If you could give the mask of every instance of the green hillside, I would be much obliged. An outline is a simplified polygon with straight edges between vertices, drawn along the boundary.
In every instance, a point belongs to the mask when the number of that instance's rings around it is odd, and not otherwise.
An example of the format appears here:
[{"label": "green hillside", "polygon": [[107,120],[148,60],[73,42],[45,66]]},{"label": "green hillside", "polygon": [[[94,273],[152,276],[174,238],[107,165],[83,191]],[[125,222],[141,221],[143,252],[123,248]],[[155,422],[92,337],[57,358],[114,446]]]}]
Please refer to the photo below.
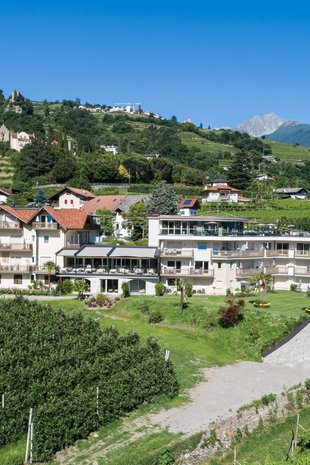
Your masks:
[{"label": "green hillside", "polygon": [[265,137],[271,140],[283,142],[291,144],[299,144],[306,147],[310,147],[310,124],[294,124],[290,125],[283,125],[278,128],[275,132]]},{"label": "green hillside", "polygon": [[273,157],[277,157],[281,160],[288,162],[294,162],[298,160],[310,160],[310,149],[302,146],[294,145],[282,142],[278,142],[269,140],[267,142],[265,139],[264,143],[271,147]]}]

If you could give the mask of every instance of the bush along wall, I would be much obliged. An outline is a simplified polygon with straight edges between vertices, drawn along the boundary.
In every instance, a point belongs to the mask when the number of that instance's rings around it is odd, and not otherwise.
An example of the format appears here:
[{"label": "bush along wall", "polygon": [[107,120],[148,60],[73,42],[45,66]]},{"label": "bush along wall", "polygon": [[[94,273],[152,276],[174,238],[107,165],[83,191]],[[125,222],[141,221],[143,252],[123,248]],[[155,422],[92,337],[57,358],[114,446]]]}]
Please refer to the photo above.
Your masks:
[{"label": "bush along wall", "polygon": [[100,426],[134,409],[144,402],[149,402],[156,396],[162,394],[172,397],[178,393],[178,384],[173,366],[170,361],[165,362],[164,352],[154,340],[149,338],[143,345],[135,332],[122,337],[113,327],[102,331],[95,320],[86,320],[80,315],[66,316],[63,311],[55,311],[51,307],[28,301],[20,297],[10,301],[0,302],[0,395],[5,395],[5,407],[0,414],[0,446],[17,440],[26,433],[29,411],[32,406],[34,413],[34,430],[33,449],[35,461],[48,461],[55,452],[71,444],[77,439],[85,437]]}]

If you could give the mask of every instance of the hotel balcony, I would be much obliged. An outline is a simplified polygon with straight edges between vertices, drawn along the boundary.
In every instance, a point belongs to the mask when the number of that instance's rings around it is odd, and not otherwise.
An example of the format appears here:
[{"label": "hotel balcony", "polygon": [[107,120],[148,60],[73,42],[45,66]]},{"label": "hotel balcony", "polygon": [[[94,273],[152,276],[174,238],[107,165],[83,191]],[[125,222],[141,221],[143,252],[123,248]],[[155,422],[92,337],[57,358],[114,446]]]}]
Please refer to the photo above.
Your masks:
[{"label": "hotel balcony", "polygon": [[28,244],[10,243],[0,243],[0,250],[3,251],[11,251],[28,252],[32,252],[33,248],[32,244]]},{"label": "hotel balcony", "polygon": [[19,222],[9,221],[0,221],[0,229],[8,229],[10,230],[21,229],[21,224]]},{"label": "hotel balcony", "polygon": [[34,267],[25,265],[12,265],[0,264],[0,273],[11,273],[24,274],[22,273],[28,274],[32,273]]},{"label": "hotel balcony", "polygon": [[280,257],[287,258],[289,254],[289,250],[287,249],[283,250],[279,249],[280,250],[266,250],[266,257]]},{"label": "hotel balcony", "polygon": [[213,250],[212,253],[212,258],[215,260],[219,260],[240,259],[263,258],[265,255],[265,250],[243,250],[245,251],[237,250],[232,251],[222,250]]},{"label": "hotel balcony", "polygon": [[179,269],[171,267],[163,267],[161,271],[161,275],[167,277],[190,277],[188,276],[195,277],[213,277],[214,275],[214,270],[206,270],[189,268],[185,268]]},{"label": "hotel balcony", "polygon": [[165,248],[167,249],[162,250],[160,254],[161,254],[161,257],[166,257],[171,258],[169,257],[178,258],[192,258],[194,255],[193,249],[186,249],[188,250],[180,249],[172,249]]},{"label": "hotel balcony", "polygon": [[58,228],[58,223],[48,222],[33,222],[32,225],[34,229],[41,230],[57,230]]}]

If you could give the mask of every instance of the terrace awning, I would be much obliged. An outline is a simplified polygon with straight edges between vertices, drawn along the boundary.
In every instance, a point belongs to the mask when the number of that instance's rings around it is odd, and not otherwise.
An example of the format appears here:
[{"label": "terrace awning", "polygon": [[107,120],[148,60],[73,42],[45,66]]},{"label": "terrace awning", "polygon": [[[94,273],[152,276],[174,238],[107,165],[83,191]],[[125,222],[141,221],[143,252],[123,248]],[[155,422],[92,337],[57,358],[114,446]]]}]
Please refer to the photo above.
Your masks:
[{"label": "terrace awning", "polygon": [[59,256],[70,257],[74,256],[78,249],[63,249],[61,250],[55,255]]},{"label": "terrace awning", "polygon": [[113,258],[119,257],[138,258],[155,258],[158,254],[158,249],[155,247],[118,247],[113,250],[109,256]]},{"label": "terrace awning", "polygon": [[106,257],[108,256],[110,251],[113,250],[113,246],[107,246],[109,247],[103,246],[85,246],[77,252],[75,254],[76,257]]}]

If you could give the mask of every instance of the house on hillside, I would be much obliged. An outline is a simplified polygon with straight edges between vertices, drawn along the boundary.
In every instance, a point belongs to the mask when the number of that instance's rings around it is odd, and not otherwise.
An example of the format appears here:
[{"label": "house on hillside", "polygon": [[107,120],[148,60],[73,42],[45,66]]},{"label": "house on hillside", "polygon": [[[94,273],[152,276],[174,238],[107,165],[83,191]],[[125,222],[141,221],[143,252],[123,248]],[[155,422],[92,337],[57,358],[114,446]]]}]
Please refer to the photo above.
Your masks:
[{"label": "house on hillside", "polygon": [[201,193],[202,197],[202,203],[217,202],[226,202],[231,203],[246,202],[250,202],[251,199],[244,197],[240,195],[240,190],[232,187],[228,185],[228,181],[226,177],[217,176],[210,179],[207,185]]},{"label": "house on hillside", "polygon": [[272,181],[274,178],[270,175],[267,173],[261,173],[256,176],[256,180],[261,181]]},{"label": "house on hillside", "polygon": [[147,153],[149,154],[145,154],[144,157],[149,160],[151,160],[156,159],[161,157],[161,155],[157,153]]},{"label": "house on hillside", "polygon": [[308,191],[304,188],[279,188],[274,191],[283,199],[294,199],[305,200],[308,196]]},{"label": "house on hillside", "polygon": [[0,204],[7,204],[8,196],[12,195],[12,189],[8,189],[0,188]]},{"label": "house on hillside", "polygon": [[95,217],[99,216],[95,213],[99,210],[110,210],[114,217],[114,222],[113,226],[114,230],[114,235],[116,238],[125,239],[125,240],[130,238],[130,231],[124,227],[124,222],[123,213],[128,212],[129,208],[133,205],[141,201],[146,201],[149,197],[146,195],[105,195],[101,196],[98,196],[93,199],[89,200],[82,208],[87,214]]},{"label": "house on hillside", "polygon": [[185,199],[180,199],[178,204],[179,214],[179,215],[184,216],[189,216],[196,215],[198,210],[200,209],[200,205],[199,201],[195,198],[187,198]]},{"label": "house on hillside", "polygon": [[50,200],[52,206],[57,209],[81,209],[85,203],[92,199],[97,198],[94,194],[87,190],[73,187],[66,186],[57,191],[56,193],[49,197],[49,202]]},{"label": "house on hillside", "polygon": [[104,149],[106,152],[113,153],[113,155],[116,155],[118,152],[118,147],[114,145],[100,145],[100,148]]},{"label": "house on hillside", "polygon": [[28,134],[27,132],[21,131],[23,132],[12,132],[10,138],[10,148],[15,150],[19,152],[24,148],[24,146],[32,142],[32,141],[35,137],[35,135],[33,134]]}]

